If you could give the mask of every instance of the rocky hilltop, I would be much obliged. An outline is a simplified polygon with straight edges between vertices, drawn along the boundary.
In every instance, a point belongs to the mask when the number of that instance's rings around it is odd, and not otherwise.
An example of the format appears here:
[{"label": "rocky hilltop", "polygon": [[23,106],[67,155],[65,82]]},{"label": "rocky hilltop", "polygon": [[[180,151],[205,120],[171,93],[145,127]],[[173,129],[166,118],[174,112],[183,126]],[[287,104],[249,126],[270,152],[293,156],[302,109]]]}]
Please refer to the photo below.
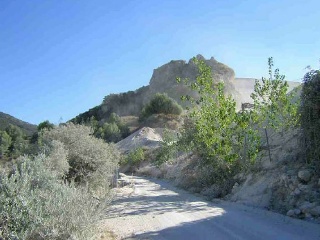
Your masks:
[{"label": "rocky hilltop", "polygon": [[[149,102],[153,95],[157,93],[166,93],[170,97],[181,103],[180,97],[187,94],[192,96],[196,96],[196,92],[192,91],[182,83],[177,83],[177,77],[183,79],[187,78],[191,81],[195,81],[198,71],[191,58],[188,62],[183,60],[173,60],[154,70],[148,86],[144,86],[134,91],[130,91],[123,93],[115,94],[111,94],[105,97],[101,105],[91,109],[88,111],[77,116],[76,118],[79,122],[88,120],[92,115],[99,120],[107,118],[113,111],[120,116],[126,116],[130,115],[137,116],[139,115],[144,105]],[[232,95],[235,99],[239,99],[240,93],[234,88],[235,75],[234,70],[212,58],[206,59],[201,55],[197,55],[196,58],[205,61],[207,65],[211,67],[212,71],[212,76],[215,81],[222,81],[225,83],[226,93]]]},{"label": "rocky hilltop", "polygon": [[[93,116],[98,120],[102,120],[107,119],[110,114],[114,112],[120,116],[139,116],[142,109],[156,93],[165,93],[182,105],[187,104],[181,102],[180,97],[183,95],[197,96],[196,92],[191,90],[181,82],[182,83],[177,83],[176,79],[179,78],[183,79],[187,78],[191,81],[195,81],[198,73],[197,68],[191,58],[188,62],[183,60],[173,60],[153,70],[152,76],[148,85],[140,88],[134,91],[130,91],[123,93],[115,94],[111,94],[105,97],[101,105],[95,107],[85,112],[78,115],[74,120],[79,123],[88,121]],[[224,64],[219,62],[212,57],[210,59],[206,59],[201,55],[197,55],[196,58],[205,61],[205,63],[212,68],[212,76],[215,82],[223,81],[225,85],[225,93],[232,96],[236,101],[238,110],[241,106],[241,103],[252,102],[250,95],[253,92],[255,80],[254,78],[235,78],[235,74],[234,70]],[[289,91],[301,83],[293,82],[289,82]]]}]

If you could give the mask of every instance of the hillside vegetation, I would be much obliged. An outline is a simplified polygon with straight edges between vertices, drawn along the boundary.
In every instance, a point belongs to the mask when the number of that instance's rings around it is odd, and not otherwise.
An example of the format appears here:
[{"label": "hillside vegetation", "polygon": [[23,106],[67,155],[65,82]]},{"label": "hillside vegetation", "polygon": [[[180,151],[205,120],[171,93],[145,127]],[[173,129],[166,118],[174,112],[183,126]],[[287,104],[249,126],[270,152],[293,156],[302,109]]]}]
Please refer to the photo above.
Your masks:
[{"label": "hillside vegetation", "polygon": [[37,126],[23,121],[16,118],[5,113],[1,112],[0,113],[0,130],[4,131],[10,125],[12,125],[20,128],[25,135],[31,136],[37,130]]}]

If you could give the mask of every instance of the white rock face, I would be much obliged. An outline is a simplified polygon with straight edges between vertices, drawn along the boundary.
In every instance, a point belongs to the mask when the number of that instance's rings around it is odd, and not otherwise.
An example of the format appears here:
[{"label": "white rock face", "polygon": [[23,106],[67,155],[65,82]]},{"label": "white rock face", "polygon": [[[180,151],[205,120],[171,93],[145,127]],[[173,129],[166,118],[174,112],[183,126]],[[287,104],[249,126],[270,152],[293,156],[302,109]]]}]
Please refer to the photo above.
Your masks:
[{"label": "white rock face", "polygon": [[[233,84],[234,88],[237,92],[238,95],[237,96],[235,100],[236,100],[238,104],[245,103],[253,103],[253,101],[250,96],[253,92],[256,79],[252,78],[235,78],[231,83]],[[289,84],[288,91],[291,91],[296,87],[298,86],[302,83],[296,82],[288,81],[288,86]]]}]

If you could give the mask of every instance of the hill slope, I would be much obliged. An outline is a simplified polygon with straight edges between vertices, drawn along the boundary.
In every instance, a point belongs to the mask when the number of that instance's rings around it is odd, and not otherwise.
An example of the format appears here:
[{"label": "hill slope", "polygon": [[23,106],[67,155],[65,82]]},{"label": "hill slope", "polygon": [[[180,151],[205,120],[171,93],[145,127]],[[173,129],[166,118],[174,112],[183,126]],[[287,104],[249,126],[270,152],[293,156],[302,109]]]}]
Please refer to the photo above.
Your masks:
[{"label": "hill slope", "polygon": [[[144,86],[134,91],[130,91],[123,93],[115,94],[111,94],[105,97],[101,105],[95,107],[85,112],[80,114],[75,118],[71,120],[79,123],[88,121],[92,115],[98,120],[102,120],[107,119],[110,114],[114,112],[120,116],[138,116],[140,113],[144,105],[148,103],[152,97],[157,93],[165,93],[179,103],[183,105],[180,98],[183,95],[189,95],[194,96],[198,95],[195,91],[191,91],[184,83],[177,83],[176,78],[178,77],[182,79],[188,78],[191,81],[195,81],[198,71],[196,66],[191,59],[188,62],[183,60],[173,60],[161,66],[154,70],[148,86]],[[239,95],[234,87],[232,83],[235,74],[233,70],[224,64],[217,61],[213,58],[207,59],[200,55],[197,55],[197,58],[205,61],[207,65],[211,67],[212,71],[212,76],[215,81],[223,81],[225,84],[227,93],[235,97]]]},{"label": "hill slope", "polygon": [[25,134],[30,136],[31,135],[37,130],[37,126],[23,121],[12,116],[8,114],[1,112],[0,113],[0,130],[4,130],[11,124],[20,128]]}]

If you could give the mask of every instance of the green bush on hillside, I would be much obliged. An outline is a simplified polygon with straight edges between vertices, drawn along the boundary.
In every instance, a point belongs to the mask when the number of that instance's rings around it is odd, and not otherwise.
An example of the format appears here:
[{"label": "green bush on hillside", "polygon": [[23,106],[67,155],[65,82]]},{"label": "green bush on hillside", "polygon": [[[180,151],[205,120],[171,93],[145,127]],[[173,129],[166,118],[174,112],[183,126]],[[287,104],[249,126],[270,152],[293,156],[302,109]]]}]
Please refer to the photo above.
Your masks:
[{"label": "green bush on hillside", "polygon": [[169,114],[180,115],[181,114],[183,110],[181,106],[173,99],[167,96],[167,94],[163,93],[157,93],[151,100],[142,110],[140,117],[140,120],[143,120],[154,114],[158,114],[162,113],[165,114]]},{"label": "green bush on hillside", "polygon": [[97,121],[93,120],[90,121],[92,127],[93,127],[94,131],[94,135],[99,138],[103,139],[107,142],[113,142],[115,143],[123,139],[129,135],[130,131],[127,125],[125,125],[121,119],[117,114],[113,113],[111,113],[109,117],[105,123],[101,125]]}]

